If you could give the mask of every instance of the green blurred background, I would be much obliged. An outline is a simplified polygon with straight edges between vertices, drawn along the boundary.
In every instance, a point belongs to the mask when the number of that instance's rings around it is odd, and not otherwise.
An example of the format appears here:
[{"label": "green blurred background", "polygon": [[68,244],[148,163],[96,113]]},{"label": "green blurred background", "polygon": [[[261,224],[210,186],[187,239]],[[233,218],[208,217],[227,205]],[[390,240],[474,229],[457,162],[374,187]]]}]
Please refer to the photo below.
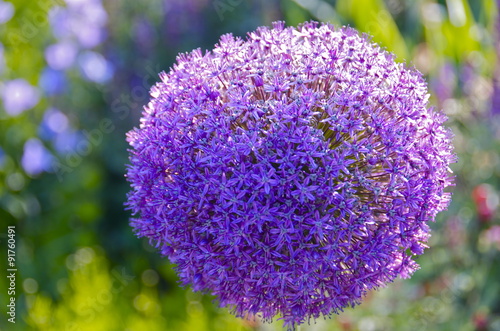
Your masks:
[{"label": "green blurred background", "polygon": [[[180,288],[172,265],[144,240],[135,237],[128,224],[130,215],[123,206],[129,187],[124,177],[127,152],[125,133],[138,124],[142,106],[148,102],[148,91],[161,70],[167,70],[174,63],[176,54],[198,48],[211,49],[221,34],[230,32],[239,36],[276,20],[284,20],[290,26],[308,20],[329,21],[337,25],[349,25],[373,35],[373,39],[397,55],[398,60],[414,66],[425,75],[429,83],[432,105],[443,110],[449,117],[459,162],[451,166],[457,178],[449,211],[438,214],[428,250],[417,261],[422,267],[410,280],[397,280],[386,288],[369,294],[362,305],[313,324],[300,326],[299,330],[500,330],[500,220],[498,212],[500,181],[500,70],[497,64],[500,42],[500,25],[497,21],[497,3],[491,0],[152,0],[143,2],[123,0],[0,0],[0,254],[0,330],[190,330],[281,330],[280,320],[270,325],[255,320],[246,321],[235,318],[225,309],[218,308],[212,297]],[[8,288],[7,227],[14,224],[16,235],[16,324],[8,323]]]}]

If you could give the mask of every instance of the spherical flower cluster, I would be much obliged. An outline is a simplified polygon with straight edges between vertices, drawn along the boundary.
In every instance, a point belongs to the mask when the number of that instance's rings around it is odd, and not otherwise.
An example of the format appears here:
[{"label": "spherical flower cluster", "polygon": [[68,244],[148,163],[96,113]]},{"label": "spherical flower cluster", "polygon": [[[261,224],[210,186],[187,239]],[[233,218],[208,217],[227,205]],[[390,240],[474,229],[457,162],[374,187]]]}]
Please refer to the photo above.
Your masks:
[{"label": "spherical flower cluster", "polygon": [[350,28],[337,29],[331,25],[312,22],[293,28],[278,22],[272,28],[260,27],[245,40],[224,34],[212,52],[203,53],[199,50],[179,56],[175,65],[151,90],[152,99],[145,109],[140,127],[129,132],[128,141],[132,147],[127,177],[132,186],[127,205],[137,217],[131,223],[137,234],[148,238],[174,263],[182,283],[217,296],[222,306],[229,306],[239,316],[256,314],[267,321],[280,314],[289,327],[354,306],[370,290],[384,285],[399,276],[407,277],[418,268],[412,257],[423,253],[429,234],[428,223],[447,206],[450,196],[442,191],[452,183],[448,166],[454,159],[448,130],[443,127],[444,115],[427,106],[427,87],[420,73],[394,61],[394,57]]}]

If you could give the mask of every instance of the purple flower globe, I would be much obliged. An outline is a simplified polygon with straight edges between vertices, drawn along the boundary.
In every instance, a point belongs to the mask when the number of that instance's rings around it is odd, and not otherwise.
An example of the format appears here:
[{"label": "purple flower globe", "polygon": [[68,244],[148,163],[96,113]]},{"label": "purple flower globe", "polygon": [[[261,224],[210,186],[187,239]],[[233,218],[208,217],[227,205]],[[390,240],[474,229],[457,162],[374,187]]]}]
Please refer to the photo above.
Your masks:
[{"label": "purple flower globe", "polygon": [[450,194],[443,191],[452,184],[449,165],[455,158],[450,141],[451,133],[442,125],[446,118],[443,114],[427,106],[427,86],[420,72],[395,62],[394,56],[351,29],[310,22],[293,29],[278,21],[272,28],[260,27],[245,40],[224,34],[212,52],[203,53],[199,50],[180,55],[170,72],[160,74],[161,80],[151,90],[151,100],[145,108],[139,128],[127,133],[131,149],[127,177],[132,187],[127,204],[136,217],[131,224],[138,236],[148,238],[174,263],[182,284],[217,296],[221,306],[229,306],[237,316],[258,315],[265,321],[281,316],[289,328],[318,317],[341,312],[345,307],[357,305],[369,290],[383,286],[397,277],[408,277],[419,267],[412,258],[423,253],[430,231],[428,223],[449,204]]}]

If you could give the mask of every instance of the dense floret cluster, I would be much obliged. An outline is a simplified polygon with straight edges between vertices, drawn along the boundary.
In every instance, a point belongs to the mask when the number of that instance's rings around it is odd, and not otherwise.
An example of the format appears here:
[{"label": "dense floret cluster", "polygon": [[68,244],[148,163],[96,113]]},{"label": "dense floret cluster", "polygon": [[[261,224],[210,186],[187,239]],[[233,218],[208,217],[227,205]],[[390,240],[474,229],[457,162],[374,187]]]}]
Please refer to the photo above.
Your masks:
[{"label": "dense floret cluster", "polygon": [[230,306],[238,316],[257,313],[266,321],[280,314],[289,328],[318,316],[341,312],[344,307],[356,305],[367,291],[384,285],[399,276],[408,277],[419,267],[411,258],[423,253],[429,234],[428,222],[448,206],[450,195],[442,191],[452,183],[448,166],[454,159],[448,130],[443,127],[445,115],[427,106],[427,86],[420,73],[394,61],[394,57],[351,29],[310,22],[293,29],[278,21],[272,28],[260,27],[245,40],[224,34],[212,52],[203,53],[199,50],[179,56],[175,65],[151,90],[152,99],[145,109],[140,126],[128,133],[128,141],[132,147],[127,177],[132,186],[127,205],[137,217],[131,223],[137,234],[148,238],[174,263],[182,283],[217,296],[222,306]]}]

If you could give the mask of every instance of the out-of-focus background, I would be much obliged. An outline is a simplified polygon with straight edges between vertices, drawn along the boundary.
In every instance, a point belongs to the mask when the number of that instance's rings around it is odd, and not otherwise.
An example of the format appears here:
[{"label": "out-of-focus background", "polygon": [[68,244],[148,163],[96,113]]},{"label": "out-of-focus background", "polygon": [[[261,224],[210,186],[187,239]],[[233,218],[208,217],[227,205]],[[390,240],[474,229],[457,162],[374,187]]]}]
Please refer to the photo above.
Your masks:
[{"label": "out-of-focus background", "polygon": [[[397,280],[386,288],[369,294],[362,305],[313,324],[301,326],[299,330],[479,330],[500,330],[500,219],[498,211],[500,184],[500,70],[498,50],[500,46],[500,25],[497,21],[497,3],[492,0],[155,0],[146,1],[109,0],[0,0],[0,330],[119,330],[206,331],[233,330],[280,330],[279,320],[271,325],[237,319],[211,301],[215,298],[180,288],[172,265],[144,240],[135,237],[128,224],[130,214],[122,208],[129,187],[124,177],[128,154],[125,133],[138,124],[142,106],[148,102],[148,90],[158,79],[158,72],[169,69],[178,53],[198,48],[211,49],[221,34],[230,32],[239,36],[276,20],[284,20],[290,26],[308,20],[329,21],[337,25],[349,25],[372,35],[374,40],[396,54],[398,59],[416,67],[428,79],[432,105],[441,109],[448,115],[459,160],[452,168],[456,176],[453,201],[448,211],[440,214],[435,223],[429,249],[417,260],[421,267],[410,280]],[[8,322],[8,304],[15,297],[15,324]],[[15,296],[10,292],[9,261],[15,269]],[[8,239],[15,242],[15,261],[8,259]]]}]

